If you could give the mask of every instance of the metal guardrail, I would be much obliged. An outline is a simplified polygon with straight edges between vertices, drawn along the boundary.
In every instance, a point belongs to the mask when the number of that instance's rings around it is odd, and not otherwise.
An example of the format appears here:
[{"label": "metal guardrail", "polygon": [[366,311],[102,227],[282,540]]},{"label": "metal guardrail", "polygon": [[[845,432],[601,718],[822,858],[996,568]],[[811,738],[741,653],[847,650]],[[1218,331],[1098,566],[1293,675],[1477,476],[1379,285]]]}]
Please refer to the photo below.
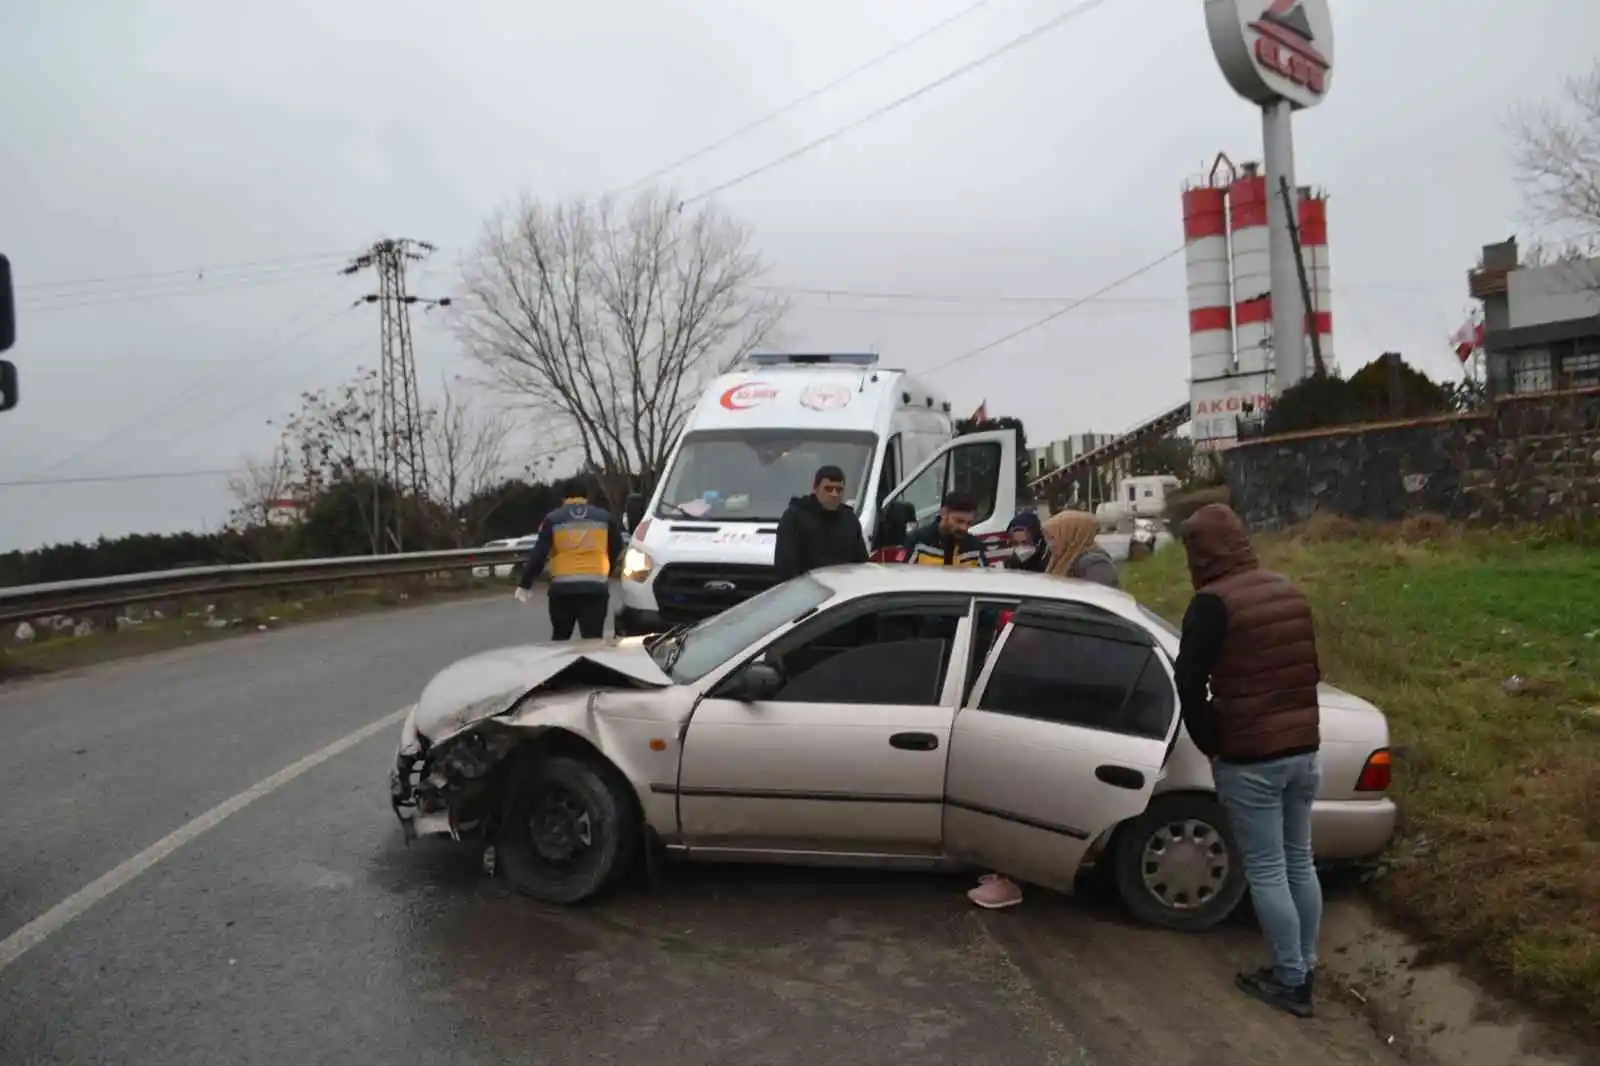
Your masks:
[{"label": "metal guardrail", "polygon": [[355,580],[439,573],[498,566],[523,560],[527,549],[463,549],[457,550],[196,567],[69,581],[0,588],[0,624],[51,615],[110,609],[136,603],[146,603],[213,594]]}]

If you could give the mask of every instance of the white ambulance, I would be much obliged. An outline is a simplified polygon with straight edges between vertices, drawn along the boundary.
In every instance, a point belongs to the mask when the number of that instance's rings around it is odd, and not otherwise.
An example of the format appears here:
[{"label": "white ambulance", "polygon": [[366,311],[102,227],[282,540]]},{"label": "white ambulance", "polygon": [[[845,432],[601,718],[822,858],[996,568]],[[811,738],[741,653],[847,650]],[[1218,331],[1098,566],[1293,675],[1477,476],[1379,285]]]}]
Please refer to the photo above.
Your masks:
[{"label": "white ambulance", "polygon": [[950,404],[903,371],[878,367],[877,355],[752,355],[747,367],[718,378],[697,402],[649,499],[631,496],[624,510],[632,538],[621,568],[621,605],[614,620],[618,635],[647,633],[712,615],[771,586],[777,524],[792,498],[810,493],[815,470],[831,463],[846,472],[847,500],[858,514],[873,558],[893,558],[912,524],[935,516],[943,494],[960,488],[979,503],[973,532],[999,543],[1017,505],[1016,437],[1009,429],[955,437]]}]

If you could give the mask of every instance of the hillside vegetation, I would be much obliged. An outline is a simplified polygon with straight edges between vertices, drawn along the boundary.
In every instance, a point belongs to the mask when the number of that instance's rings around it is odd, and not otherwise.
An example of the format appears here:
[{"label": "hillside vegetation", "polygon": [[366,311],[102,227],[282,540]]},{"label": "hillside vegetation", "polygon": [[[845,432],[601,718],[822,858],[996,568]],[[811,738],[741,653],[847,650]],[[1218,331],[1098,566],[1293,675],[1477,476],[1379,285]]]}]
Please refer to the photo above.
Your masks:
[{"label": "hillside vegetation", "polygon": [[[1334,519],[1257,541],[1264,564],[1300,581],[1315,607],[1326,679],[1377,703],[1388,715],[1398,751],[1395,795],[1403,810],[1403,831],[1374,887],[1378,897],[1402,924],[1520,994],[1589,1025],[1600,1025],[1600,550],[1512,535],[1447,533],[1437,521],[1379,530]],[[1129,591],[1176,623],[1191,592],[1180,547],[1126,569]]]}]

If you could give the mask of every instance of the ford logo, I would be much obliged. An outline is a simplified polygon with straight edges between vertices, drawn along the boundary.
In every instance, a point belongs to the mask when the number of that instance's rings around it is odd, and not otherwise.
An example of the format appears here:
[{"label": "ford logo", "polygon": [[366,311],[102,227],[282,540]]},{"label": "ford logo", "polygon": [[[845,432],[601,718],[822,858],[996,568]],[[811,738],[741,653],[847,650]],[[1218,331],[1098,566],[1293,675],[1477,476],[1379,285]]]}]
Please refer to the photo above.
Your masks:
[{"label": "ford logo", "polygon": [[705,590],[715,592],[731,592],[736,590],[737,586],[733,581],[723,580],[707,580],[703,586]]}]

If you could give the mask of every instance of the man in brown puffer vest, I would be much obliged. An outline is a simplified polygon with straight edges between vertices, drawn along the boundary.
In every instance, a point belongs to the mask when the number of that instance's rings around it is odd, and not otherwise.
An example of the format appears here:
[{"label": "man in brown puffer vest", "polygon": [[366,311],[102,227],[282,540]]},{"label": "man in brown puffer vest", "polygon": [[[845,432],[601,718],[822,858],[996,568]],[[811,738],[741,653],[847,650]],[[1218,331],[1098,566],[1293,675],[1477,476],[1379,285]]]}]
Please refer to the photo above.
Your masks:
[{"label": "man in brown puffer vest", "polygon": [[1321,678],[1311,609],[1304,595],[1288,577],[1261,569],[1241,518],[1227,505],[1211,504],[1197,510],[1180,528],[1195,594],[1184,616],[1175,676],[1184,724],[1197,747],[1211,759],[1215,783],[1243,858],[1253,904],[1274,959],[1274,966],[1236,977],[1240,988],[1258,999],[1301,1017],[1310,1017],[1323,901],[1310,847],[1312,805],[1321,785],[1318,683]]}]

